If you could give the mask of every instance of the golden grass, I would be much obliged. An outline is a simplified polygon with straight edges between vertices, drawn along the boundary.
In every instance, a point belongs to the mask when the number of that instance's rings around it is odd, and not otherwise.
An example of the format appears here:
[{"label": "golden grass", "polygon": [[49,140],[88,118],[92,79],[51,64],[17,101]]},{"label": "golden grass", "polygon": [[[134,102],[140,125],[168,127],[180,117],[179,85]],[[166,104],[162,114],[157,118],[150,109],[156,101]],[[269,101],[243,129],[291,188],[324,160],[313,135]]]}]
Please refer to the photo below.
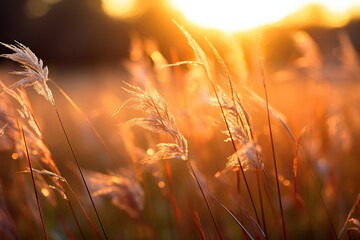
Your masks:
[{"label": "golden grass", "polygon": [[[302,239],[306,238],[355,239],[359,236],[359,168],[358,163],[360,134],[359,73],[357,55],[345,33],[339,34],[341,54],[340,63],[336,68],[328,69],[315,42],[304,32],[294,33],[294,44],[301,57],[284,69],[271,73],[265,72],[266,62],[261,70],[244,69],[247,64],[241,51],[219,52],[209,41],[205,41],[210,51],[206,52],[183,27],[179,26],[194,53],[194,60],[178,60],[175,53],[172,60],[166,61],[154,44],[142,46],[141,41],[134,41],[132,50],[140,54],[125,64],[131,77],[125,81],[117,76],[100,84],[84,82],[77,85],[58,81],[56,76],[49,82],[49,71],[30,49],[19,43],[2,45],[15,52],[1,56],[20,63],[25,69],[14,73],[23,77],[18,81],[7,75],[1,79],[0,110],[1,165],[0,178],[0,236],[6,239],[27,239],[42,238],[155,239],[212,239],[216,237],[227,239]],[[266,77],[267,98],[263,96],[261,77]],[[230,66],[236,66],[245,70],[241,74]],[[26,88],[32,86],[41,98]],[[255,52],[254,59],[262,57]]]}]

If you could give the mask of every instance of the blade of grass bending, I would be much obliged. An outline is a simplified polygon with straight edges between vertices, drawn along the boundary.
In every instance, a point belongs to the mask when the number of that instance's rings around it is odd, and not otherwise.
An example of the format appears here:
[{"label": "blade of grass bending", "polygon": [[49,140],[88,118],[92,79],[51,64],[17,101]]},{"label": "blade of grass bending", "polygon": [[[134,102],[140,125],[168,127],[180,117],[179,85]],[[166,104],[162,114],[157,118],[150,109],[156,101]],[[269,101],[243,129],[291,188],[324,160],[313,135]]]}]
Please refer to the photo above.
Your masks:
[{"label": "blade of grass bending", "polygon": [[284,217],[282,202],[280,188],[278,176],[277,162],[276,159],[275,149],[273,136],[271,124],[270,115],[269,105],[268,96],[266,84],[265,75],[263,63],[261,56],[260,48],[260,44],[258,44],[258,55],[259,61],[260,75],[262,82],[263,87],[264,89],[266,105],[267,119],[270,137],[272,154],[275,172],[276,178],[277,191],[278,195],[280,208],[282,224],[282,228],[283,238],[286,239],[286,228],[285,224]]},{"label": "blade of grass bending", "polygon": [[100,143],[104,148],[109,155],[113,162],[119,169],[121,168],[119,163],[116,159],[116,158],[114,154],[110,148],[104,140],[100,134],[89,119],[85,114],[80,108],[64,90],[57,84],[52,80],[48,80],[52,83],[65,98],[70,104],[84,119],[89,126],[92,132],[93,132]]},{"label": "blade of grass bending", "polygon": [[97,218],[99,222],[103,233],[105,237],[105,239],[108,239],[107,235],[102,222],[99,215],[96,207],[92,197],[87,183],[81,169],[73,148],[71,144],[68,136],[63,123],[56,105],[54,103],[54,108],[58,119],[59,121],[65,137],[69,147],[75,163],[85,187],[93,208],[95,212]]},{"label": "blade of grass bending", "polygon": [[223,239],[218,225],[216,221],[212,210],[208,202],[203,190],[201,183],[200,183],[198,178],[189,160],[187,161],[190,168],[192,174],[196,181],[198,185],[204,200],[209,211],[211,215],[211,217],[213,221],[217,231],[218,235],[220,239]]},{"label": "blade of grass bending", "polygon": [[25,136],[25,133],[21,123],[17,118],[19,128],[21,131],[26,157],[30,170],[32,182],[36,199],[37,206],[41,222],[42,230],[44,238],[45,239],[47,239],[47,235],[44,223],[43,217],[40,206],[38,194],[35,182],[34,174],[33,174],[31,162],[29,153]]}]

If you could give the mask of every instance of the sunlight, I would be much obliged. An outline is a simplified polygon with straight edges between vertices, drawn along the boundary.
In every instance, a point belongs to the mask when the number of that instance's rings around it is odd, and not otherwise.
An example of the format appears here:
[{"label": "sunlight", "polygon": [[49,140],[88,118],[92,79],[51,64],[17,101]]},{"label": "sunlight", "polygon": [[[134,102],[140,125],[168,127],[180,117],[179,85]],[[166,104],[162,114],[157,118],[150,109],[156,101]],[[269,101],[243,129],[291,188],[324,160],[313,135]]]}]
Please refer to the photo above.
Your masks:
[{"label": "sunlight", "polygon": [[275,23],[303,8],[310,5],[320,5],[326,14],[327,17],[330,13],[329,22],[334,23],[338,17],[340,22],[344,22],[344,15],[347,14],[351,18],[351,9],[360,6],[359,0],[320,0],[316,1],[306,0],[296,0],[292,1],[282,0],[274,0],[270,1],[262,0],[257,0],[247,1],[242,6],[239,1],[227,0],[216,1],[200,0],[195,1],[185,0],[171,0],[172,6],[179,11],[190,21],[202,27],[219,29],[226,32],[245,31],[265,25]]}]

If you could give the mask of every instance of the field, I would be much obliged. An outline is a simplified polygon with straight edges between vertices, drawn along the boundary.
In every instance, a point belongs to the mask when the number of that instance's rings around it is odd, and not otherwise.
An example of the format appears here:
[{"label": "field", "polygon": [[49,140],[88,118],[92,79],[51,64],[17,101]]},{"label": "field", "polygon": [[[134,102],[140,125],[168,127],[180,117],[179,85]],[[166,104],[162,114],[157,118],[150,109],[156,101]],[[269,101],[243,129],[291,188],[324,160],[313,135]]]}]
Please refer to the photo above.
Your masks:
[{"label": "field", "polygon": [[187,59],[180,59],[175,48],[169,60],[165,58],[154,43],[145,39],[133,38],[128,61],[105,68],[67,71],[49,68],[23,43],[3,43],[8,64],[2,68],[0,76],[3,91],[0,96],[1,159],[0,178],[0,239],[261,239],[360,239],[360,160],[360,73],[358,56],[346,34],[340,33],[335,62],[328,63],[314,40],[304,32],[291,33],[295,55],[287,64],[276,67],[264,57],[261,44],[255,43],[249,54],[232,40],[218,51],[210,41],[194,39],[188,31],[178,26],[193,54]]}]

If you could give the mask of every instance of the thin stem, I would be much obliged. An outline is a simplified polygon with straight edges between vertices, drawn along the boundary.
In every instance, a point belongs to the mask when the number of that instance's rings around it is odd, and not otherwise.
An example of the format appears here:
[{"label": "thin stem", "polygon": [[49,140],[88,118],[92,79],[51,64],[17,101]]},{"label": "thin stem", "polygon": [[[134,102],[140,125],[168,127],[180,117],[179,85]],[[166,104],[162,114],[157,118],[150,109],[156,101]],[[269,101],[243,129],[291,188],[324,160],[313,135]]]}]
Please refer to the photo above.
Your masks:
[{"label": "thin stem", "polygon": [[68,199],[66,200],[70,208],[75,221],[78,229],[79,229],[80,233],[81,233],[82,239],[85,239],[85,237],[81,228],[79,224],[78,220],[76,216],[72,205],[70,201]]},{"label": "thin stem", "polygon": [[59,91],[65,98],[76,111],[81,115],[89,126],[92,131],[95,135],[98,140],[104,148],[109,155],[115,165],[120,169],[121,167],[119,163],[116,159],[116,157],[108,145],[102,137],[98,131],[89,119],[85,114],[80,108],[64,90],[52,80],[49,80]]},{"label": "thin stem", "polygon": [[25,136],[25,133],[20,121],[18,119],[18,123],[20,127],[23,139],[24,146],[26,154],[26,157],[30,170],[32,181],[33,186],[36,199],[37,206],[41,222],[42,229],[44,238],[45,240],[47,239],[47,235],[44,223],[43,217],[40,206],[38,194],[37,189],[35,184],[35,180],[32,168],[30,157],[29,153]]},{"label": "thin stem", "polygon": [[100,235],[95,226],[86,212],[82,205],[80,201],[77,197],[74,191],[71,187],[67,181],[65,181],[66,184],[70,190],[70,191],[74,197],[85,217],[89,223],[92,229],[97,236],[100,240],[102,239],[101,235]]},{"label": "thin stem", "polygon": [[[252,240],[254,239],[250,234],[239,220],[235,217],[233,213],[220,202],[213,194],[209,192],[209,190],[198,181],[197,180],[198,185],[202,187],[202,189],[206,191],[216,203],[217,203],[230,215],[241,228],[246,234],[248,238],[249,237]],[[259,229],[259,230],[264,237],[264,234],[260,226],[256,223],[256,224]]]},{"label": "thin stem", "polygon": [[189,160],[187,160],[188,164],[195,179],[198,185],[204,200],[209,211],[211,215],[212,220],[215,225],[218,235],[220,239],[223,239],[218,225],[215,219],[214,215],[210,206],[205,195],[201,185],[197,176]]},{"label": "thin stem", "polygon": [[94,202],[87,184],[84,176],[81,170],[80,165],[78,161],[66,131],[59,113],[55,104],[54,107],[57,117],[59,121],[65,137],[71,152],[73,157],[74,161],[75,162],[81,177],[92,205],[98,220],[100,224],[102,230],[106,240],[107,239],[108,239],[107,235],[101,220]]},{"label": "thin stem", "polygon": [[258,52],[260,72],[262,82],[264,90],[265,96],[266,105],[267,119],[269,130],[271,144],[272,154],[276,178],[277,191],[278,195],[280,208],[282,224],[282,228],[283,238],[286,239],[286,228],[285,224],[284,217],[282,202],[280,188],[278,176],[277,162],[276,159],[274,142],[271,123],[268,96],[265,78],[263,63],[261,56],[260,49],[260,45],[259,47]]}]

